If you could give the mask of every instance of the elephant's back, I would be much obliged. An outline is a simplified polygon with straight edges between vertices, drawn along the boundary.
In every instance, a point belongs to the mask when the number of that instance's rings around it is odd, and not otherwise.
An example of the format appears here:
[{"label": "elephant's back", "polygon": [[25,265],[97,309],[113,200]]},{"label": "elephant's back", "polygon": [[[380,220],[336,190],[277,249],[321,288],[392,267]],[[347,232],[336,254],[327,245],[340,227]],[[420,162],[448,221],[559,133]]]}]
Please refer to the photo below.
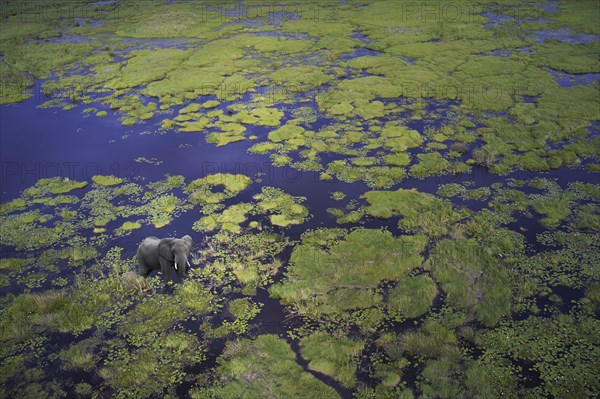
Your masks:
[{"label": "elephant's back", "polygon": [[140,257],[140,256],[145,257],[152,254],[157,251],[160,240],[159,238],[152,236],[153,237],[148,237],[143,240],[138,247],[137,256]]},{"label": "elephant's back", "polygon": [[146,237],[142,242],[141,241],[140,248],[145,247],[157,247],[160,241],[159,237],[151,236],[150,237]]},{"label": "elephant's back", "polygon": [[152,236],[144,239],[139,246],[137,252],[137,258],[139,263],[144,264],[152,269],[159,268],[158,251],[158,244],[160,243],[160,239],[156,237]]}]

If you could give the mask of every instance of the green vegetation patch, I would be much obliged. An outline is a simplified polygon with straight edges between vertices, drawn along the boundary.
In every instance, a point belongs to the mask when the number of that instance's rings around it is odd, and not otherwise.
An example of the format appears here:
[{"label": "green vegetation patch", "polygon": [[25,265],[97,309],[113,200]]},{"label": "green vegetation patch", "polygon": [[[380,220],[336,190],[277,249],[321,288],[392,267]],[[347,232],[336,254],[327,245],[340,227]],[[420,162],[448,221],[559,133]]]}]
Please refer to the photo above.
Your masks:
[{"label": "green vegetation patch", "polygon": [[563,42],[553,42],[535,46],[533,57],[537,65],[570,73],[590,73],[597,72],[600,68],[600,63],[596,56],[600,48],[597,42],[582,44],[575,44]]},{"label": "green vegetation patch", "polygon": [[337,380],[347,388],[353,388],[356,384],[356,378],[355,376],[358,365],[358,357],[364,346],[364,342],[359,341],[355,341],[345,337],[340,338],[331,336],[324,332],[317,332],[300,340],[301,350],[301,354],[308,362],[308,368],[315,371],[325,374]]},{"label": "green vegetation patch", "polygon": [[285,248],[290,245],[286,237],[264,231],[233,234],[228,231],[222,230],[217,233],[208,240],[209,248],[202,252],[203,259],[210,259],[212,262],[206,263],[204,271],[212,279],[213,283],[218,285],[233,281],[236,287],[241,287],[244,293],[253,295],[257,287],[262,287],[273,282],[274,277],[284,263],[278,257]]},{"label": "green vegetation patch", "polygon": [[112,186],[121,184],[124,180],[121,178],[113,176],[108,176],[96,175],[92,177],[92,180],[96,185],[101,186]]},{"label": "green vegetation patch", "polygon": [[598,345],[598,331],[600,327],[598,320],[593,318],[562,314],[555,318],[531,317],[524,320],[504,322],[495,329],[477,336],[477,344],[484,348],[486,363],[499,362],[506,356],[525,362],[532,363],[529,367],[539,373],[541,384],[532,389],[538,397],[552,396],[557,397],[564,396],[585,397],[592,396],[600,387],[598,379],[589,377],[594,375],[600,363],[600,356],[596,349]]},{"label": "green vegetation patch", "polygon": [[217,373],[218,378],[214,386],[204,391],[199,391],[196,396],[209,395],[225,399],[237,399],[241,397],[254,398],[258,399],[273,395],[277,397],[328,399],[340,397],[335,390],[325,384],[309,373],[303,371],[301,366],[296,363],[295,355],[288,344],[283,340],[273,335],[261,335],[254,339],[241,339],[228,343],[223,354],[218,361]]},{"label": "green vegetation patch", "polygon": [[270,132],[268,137],[271,141],[275,143],[279,143],[283,141],[300,138],[305,131],[302,127],[294,125],[289,125],[289,124],[281,127],[275,130]]},{"label": "green vegetation patch", "polygon": [[[240,174],[216,173],[193,181],[185,188],[185,192],[188,193],[193,201],[201,204],[212,203],[216,203],[235,196],[248,187],[252,181],[249,177]],[[212,191],[216,187],[222,187],[222,191]]]},{"label": "green vegetation patch", "polygon": [[[382,298],[375,288],[383,281],[398,281],[424,261],[420,255],[427,243],[427,238],[421,235],[395,238],[389,232],[377,230],[361,229],[349,234],[327,250],[307,242],[295,247],[290,259],[290,265],[286,274],[286,279],[271,288],[271,294],[282,299],[282,303],[292,306],[294,310],[317,320],[328,319],[339,319],[348,322],[351,315],[349,311],[356,310],[367,310],[382,304]],[[368,321],[358,319],[356,323],[368,325]]]},{"label": "green vegetation patch", "polygon": [[124,231],[129,231],[138,229],[142,227],[141,223],[128,221],[122,224],[119,228],[119,230]]},{"label": "green vegetation patch", "polygon": [[6,203],[0,204],[0,214],[4,215],[2,214],[13,212],[17,210],[22,210],[26,208],[27,206],[27,202],[22,198],[17,198]]},{"label": "green vegetation patch", "polygon": [[258,201],[257,204],[258,211],[270,214],[270,220],[273,225],[282,227],[286,227],[290,225],[301,224],[308,218],[309,212],[307,208],[302,203],[307,199],[303,197],[296,197],[286,193],[282,190],[272,187],[263,187],[260,194],[255,195],[253,198]]},{"label": "green vegetation patch", "polygon": [[276,84],[280,84],[291,90],[299,92],[318,87],[332,79],[332,78],[322,72],[322,68],[311,65],[304,65],[302,66],[281,68],[274,72],[270,76],[271,80]]},{"label": "green vegetation patch", "polygon": [[393,316],[401,319],[408,318],[416,318],[421,316],[427,312],[437,294],[437,287],[434,281],[428,275],[417,275],[408,277],[401,280],[388,294],[387,304],[389,313]]},{"label": "green vegetation patch", "polygon": [[471,239],[444,240],[437,243],[425,265],[427,269],[431,270],[435,279],[440,283],[450,305],[475,316],[480,321],[486,325],[493,326],[504,316],[510,312],[511,300],[511,292],[509,274],[507,270],[480,245]]},{"label": "green vegetation patch", "polygon": [[414,190],[399,189],[395,191],[374,191],[366,192],[363,196],[368,203],[366,213],[373,217],[386,219],[399,214],[404,217],[398,222],[398,226],[408,231],[420,231],[435,237],[447,234],[451,225],[467,217],[469,213],[464,209],[455,210],[449,202],[438,198],[430,194],[418,192]]},{"label": "green vegetation patch", "polygon": [[252,204],[244,203],[232,205],[219,214],[213,214],[203,217],[194,224],[193,229],[197,231],[209,231],[217,229],[223,229],[235,233],[239,233],[241,230],[240,224],[246,221],[248,212],[250,212],[253,208]]},{"label": "green vegetation patch", "polygon": [[[221,211],[216,208],[221,207],[219,203],[210,203],[203,206],[201,211],[207,215],[194,223],[193,229],[197,231],[211,231],[216,229],[225,230],[234,233],[240,233],[242,229],[241,224],[245,222],[250,215],[268,215],[270,221],[273,226],[285,227],[292,225],[301,224],[309,217],[308,209],[301,203],[307,199],[303,197],[295,197],[279,189],[272,187],[266,186],[261,189],[261,193],[253,195],[253,203],[238,203],[230,206]],[[256,228],[258,221],[253,221]]]},{"label": "green vegetation patch", "polygon": [[26,194],[30,193],[35,196],[49,193],[54,194],[64,194],[74,190],[83,188],[87,186],[88,182],[81,182],[73,181],[67,178],[62,178],[56,177],[54,178],[45,178],[41,179],[36,183],[34,188],[30,192],[26,192]]}]

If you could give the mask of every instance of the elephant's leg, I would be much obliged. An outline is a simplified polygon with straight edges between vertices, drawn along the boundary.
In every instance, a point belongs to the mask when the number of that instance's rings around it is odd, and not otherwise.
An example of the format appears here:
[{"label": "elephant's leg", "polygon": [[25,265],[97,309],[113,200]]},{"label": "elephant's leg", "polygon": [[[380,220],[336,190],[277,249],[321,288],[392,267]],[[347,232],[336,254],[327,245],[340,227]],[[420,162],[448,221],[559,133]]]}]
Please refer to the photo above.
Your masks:
[{"label": "elephant's leg", "polygon": [[160,258],[160,263],[161,269],[163,276],[163,282],[166,286],[171,280],[171,271],[173,267],[173,262],[167,260],[161,257]]},{"label": "elephant's leg", "polygon": [[183,265],[178,265],[177,274],[179,282],[182,283],[184,282],[184,277],[186,277],[187,273],[187,265],[185,264]]},{"label": "elephant's leg", "polygon": [[148,268],[145,264],[139,266],[139,275],[143,277],[147,277],[150,274],[151,270],[152,269]]},{"label": "elephant's leg", "polygon": [[143,277],[147,277],[150,274],[151,270],[150,268],[142,258],[142,257],[138,255],[138,264],[139,268],[138,270],[138,274]]}]

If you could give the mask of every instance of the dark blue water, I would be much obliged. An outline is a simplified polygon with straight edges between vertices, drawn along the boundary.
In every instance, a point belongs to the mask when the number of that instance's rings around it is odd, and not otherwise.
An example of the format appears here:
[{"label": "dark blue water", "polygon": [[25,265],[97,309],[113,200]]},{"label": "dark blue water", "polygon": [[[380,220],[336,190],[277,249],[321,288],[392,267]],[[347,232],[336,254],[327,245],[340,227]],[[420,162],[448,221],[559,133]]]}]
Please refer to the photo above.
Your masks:
[{"label": "dark blue water", "polygon": [[542,2],[541,8],[546,12],[555,13],[559,11],[559,2],[557,1],[551,0],[553,1],[547,1],[543,3]]},{"label": "dark blue water", "polygon": [[357,39],[366,44],[372,43],[372,40],[368,39],[368,38],[363,32],[358,30],[358,31],[353,32],[353,33],[351,36],[352,38]]},{"label": "dark blue water", "polygon": [[553,39],[569,43],[576,44],[591,43],[600,40],[600,35],[583,33],[576,32],[567,27],[563,27],[565,28],[542,30],[537,30],[530,35],[540,43],[544,43],[547,39]]},{"label": "dark blue water", "polygon": [[573,74],[565,73],[567,72],[553,70],[549,68],[545,68],[552,76],[558,84],[562,87],[571,87],[579,85],[584,85],[591,84],[599,80],[600,80],[600,73],[593,73]]},{"label": "dark blue water", "polygon": [[348,60],[365,56],[378,56],[382,54],[381,52],[365,48],[361,48],[354,50],[352,53],[340,56],[341,60],[347,61]]}]

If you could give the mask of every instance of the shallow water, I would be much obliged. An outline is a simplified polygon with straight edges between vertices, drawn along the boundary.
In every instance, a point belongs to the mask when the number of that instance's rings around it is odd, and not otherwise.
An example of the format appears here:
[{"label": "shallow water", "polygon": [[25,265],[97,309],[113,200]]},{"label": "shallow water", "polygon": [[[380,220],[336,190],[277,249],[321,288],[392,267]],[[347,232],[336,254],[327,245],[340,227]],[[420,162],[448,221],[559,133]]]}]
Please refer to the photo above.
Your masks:
[{"label": "shallow water", "polygon": [[541,30],[534,31],[531,35],[534,38],[540,43],[545,43],[546,40],[552,39],[574,44],[578,44],[591,43],[600,40],[600,35],[592,34],[585,34],[574,31],[566,26],[565,28]]},{"label": "shallow water", "polygon": [[562,71],[558,71],[547,68],[546,69],[553,77],[558,84],[562,87],[571,87],[579,85],[588,85],[600,80],[600,73],[570,74]]}]

